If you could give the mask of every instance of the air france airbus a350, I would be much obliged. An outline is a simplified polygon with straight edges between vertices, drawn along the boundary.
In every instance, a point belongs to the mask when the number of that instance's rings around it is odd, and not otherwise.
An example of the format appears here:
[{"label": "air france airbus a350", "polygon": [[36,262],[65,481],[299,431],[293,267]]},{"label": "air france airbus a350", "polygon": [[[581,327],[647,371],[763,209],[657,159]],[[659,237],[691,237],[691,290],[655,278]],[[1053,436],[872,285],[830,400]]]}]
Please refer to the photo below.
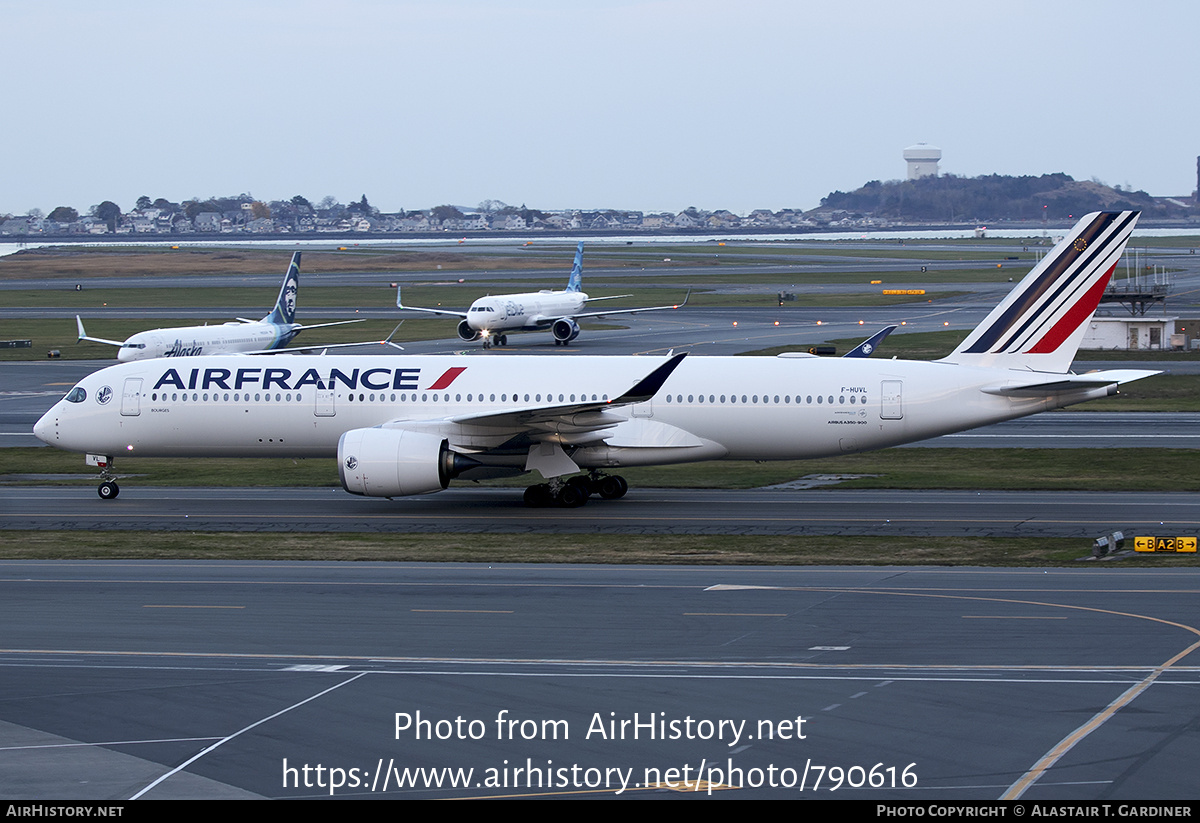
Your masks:
[{"label": "air france airbus a350", "polygon": [[560,291],[548,290],[530,293],[488,296],[477,299],[466,312],[403,305],[399,289],[397,289],[397,308],[459,318],[457,332],[460,339],[467,341],[482,339],[484,348],[507,345],[507,331],[521,331],[550,330],[556,345],[568,345],[581,333],[577,320],[620,314],[630,314],[679,308],[687,303],[687,295],[682,303],[671,305],[584,312],[586,304],[630,296],[590,297],[582,291],[582,260],[584,243],[579,242],[566,289]]},{"label": "air france airbus a350", "polygon": [[1136,211],[1088,214],[949,356],[937,361],[827,359],[799,353],[770,357],[511,357],[481,360],[470,356],[296,356],[259,362],[233,356],[118,364],[84,378],[38,421],[34,434],[49,445],[89,454],[89,463],[105,466],[100,497],[117,496],[110,468],[116,455],[337,457],[342,485],[354,494],[388,498],[442,491],[451,480],[514,475],[536,470],[547,480],[525,490],[527,504],[580,506],[593,491],[604,498],[620,498],[629,487],[612,469],[722,459],[774,460],[823,457],[895,446],[1115,394],[1119,384],[1152,375],[1153,371],[1117,370],[1075,374],[1068,371],[1084,332],[1137,220]]},{"label": "air france airbus a350", "polygon": [[297,251],[293,256],[273,310],[259,321],[244,319],[213,326],[199,326],[158,329],[136,333],[123,342],[87,336],[81,318],[77,316],[78,340],[118,346],[118,361],[125,362],[154,358],[187,357],[208,354],[262,354],[281,349],[303,330],[361,322],[354,320],[305,326],[295,322],[295,315],[301,253]]}]

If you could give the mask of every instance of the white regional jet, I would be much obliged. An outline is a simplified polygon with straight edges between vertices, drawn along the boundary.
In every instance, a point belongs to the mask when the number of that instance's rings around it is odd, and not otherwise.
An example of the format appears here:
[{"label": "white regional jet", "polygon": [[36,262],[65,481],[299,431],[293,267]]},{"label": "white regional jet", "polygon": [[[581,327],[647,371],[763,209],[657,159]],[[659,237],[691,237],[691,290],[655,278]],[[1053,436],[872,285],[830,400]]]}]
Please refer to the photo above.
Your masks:
[{"label": "white regional jet", "polygon": [[441,491],[452,480],[514,475],[536,470],[548,481],[528,487],[524,497],[530,505],[580,506],[593,491],[604,498],[620,498],[629,487],[614,468],[725,459],[772,460],[824,457],[894,446],[1112,395],[1120,384],[1152,375],[1153,371],[1119,370],[1074,374],[1069,369],[1081,338],[1137,220],[1136,211],[1089,214],[1054,248],[950,355],[936,362],[782,355],[775,357],[512,357],[484,360],[469,356],[296,356],[265,361],[219,356],[114,365],[84,378],[37,422],[34,432],[44,443],[88,454],[90,463],[103,466],[100,497],[117,496],[110,469],[115,455],[337,457],[342,485],[354,494],[388,498]]},{"label": "white regional jet", "polygon": [[244,319],[219,325],[158,329],[136,333],[123,342],[87,336],[81,319],[77,314],[78,340],[107,344],[119,347],[117,358],[121,362],[166,357],[188,357],[206,354],[256,354],[269,353],[283,348],[302,330],[361,322],[354,320],[305,326],[295,322],[295,314],[301,253],[297,251],[293,256],[273,310],[260,321]]},{"label": "white regional jet", "polygon": [[399,289],[397,289],[397,307],[404,310],[429,313],[459,318],[457,329],[458,337],[467,342],[482,338],[484,349],[494,345],[507,345],[507,331],[551,330],[556,345],[568,345],[580,334],[579,319],[673,309],[686,305],[687,297],[679,304],[650,307],[612,309],[607,311],[582,311],[588,303],[631,296],[590,297],[582,291],[582,260],[584,243],[579,242],[576,252],[573,267],[565,290],[544,290],[534,293],[488,296],[475,300],[466,312],[403,305]]}]

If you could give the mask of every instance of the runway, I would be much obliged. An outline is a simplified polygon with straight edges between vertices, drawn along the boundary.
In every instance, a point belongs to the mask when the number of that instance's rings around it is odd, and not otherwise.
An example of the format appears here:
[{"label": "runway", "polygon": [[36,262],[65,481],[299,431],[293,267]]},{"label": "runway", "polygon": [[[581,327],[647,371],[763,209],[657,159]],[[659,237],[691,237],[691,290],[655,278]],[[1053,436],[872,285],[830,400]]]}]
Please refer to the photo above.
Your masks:
[{"label": "runway", "polygon": [[0,655],[0,792],[29,799],[612,797],[830,798],[912,801],[1163,801],[1194,800],[1198,675],[1194,654],[1200,635],[1197,571],[1096,568],[1082,570],[509,566],[346,563],[60,562],[0,562],[0,613],[6,632]]},{"label": "runway", "polygon": [[455,488],[438,494],[390,501],[355,497],[338,488],[212,488],[138,487],[135,478],[123,482],[121,496],[113,501],[101,501],[93,487],[14,486],[6,489],[0,512],[0,529],[126,530],[239,532],[272,531],[367,533],[687,534],[706,535],[1034,536],[1091,538],[1115,529],[1133,533],[1193,534],[1200,530],[1200,495],[1186,493],[837,490],[776,488],[732,490],[634,489],[619,502],[594,499],[579,509],[529,509],[523,506],[520,489]]}]

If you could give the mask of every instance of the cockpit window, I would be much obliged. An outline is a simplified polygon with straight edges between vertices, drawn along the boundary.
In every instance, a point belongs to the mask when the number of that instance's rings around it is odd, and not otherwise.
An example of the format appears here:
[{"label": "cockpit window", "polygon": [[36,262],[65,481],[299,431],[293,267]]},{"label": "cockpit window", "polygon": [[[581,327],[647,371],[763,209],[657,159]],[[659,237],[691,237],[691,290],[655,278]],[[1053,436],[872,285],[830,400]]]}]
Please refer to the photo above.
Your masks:
[{"label": "cockpit window", "polygon": [[81,386],[76,386],[67,394],[65,398],[68,402],[77,403],[81,403],[86,399],[87,395],[86,391]]}]

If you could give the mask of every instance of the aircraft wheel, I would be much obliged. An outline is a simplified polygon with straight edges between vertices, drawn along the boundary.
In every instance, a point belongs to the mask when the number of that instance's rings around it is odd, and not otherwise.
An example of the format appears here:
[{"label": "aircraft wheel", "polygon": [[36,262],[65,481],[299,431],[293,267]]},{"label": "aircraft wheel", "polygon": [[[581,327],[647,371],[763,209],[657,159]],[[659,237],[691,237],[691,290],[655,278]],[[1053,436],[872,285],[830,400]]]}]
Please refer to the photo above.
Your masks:
[{"label": "aircraft wheel", "polygon": [[552,496],[548,484],[537,484],[527,487],[524,493],[524,502],[527,507],[535,508],[544,507],[550,505],[552,501]]},{"label": "aircraft wheel", "polygon": [[499,345],[503,346],[507,346],[507,339],[506,335],[500,335],[498,339]]},{"label": "aircraft wheel", "polygon": [[112,481],[103,481],[98,488],[98,494],[101,499],[108,500],[115,499],[119,494],[119,488],[118,484]]},{"label": "aircraft wheel", "polygon": [[597,485],[597,490],[602,499],[618,499],[624,496],[628,490],[628,485],[622,476],[610,475],[600,479]]},{"label": "aircraft wheel", "polygon": [[578,487],[583,494],[585,498],[590,497],[594,490],[593,484],[588,477],[580,475],[572,477],[567,481],[568,485],[572,485]]},{"label": "aircraft wheel", "polygon": [[583,506],[587,501],[588,497],[584,490],[577,484],[573,483],[567,483],[561,489],[557,497],[557,502],[560,507],[567,508],[573,508]]}]

